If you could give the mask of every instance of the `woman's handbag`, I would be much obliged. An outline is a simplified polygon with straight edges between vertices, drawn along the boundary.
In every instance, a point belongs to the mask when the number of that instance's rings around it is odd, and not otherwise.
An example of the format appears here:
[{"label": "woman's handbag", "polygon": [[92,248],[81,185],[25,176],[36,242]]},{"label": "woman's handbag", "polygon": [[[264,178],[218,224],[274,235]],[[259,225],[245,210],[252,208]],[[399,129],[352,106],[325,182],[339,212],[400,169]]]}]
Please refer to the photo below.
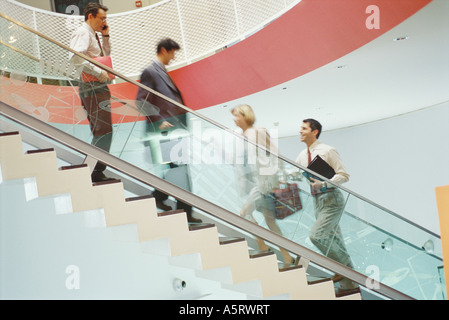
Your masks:
[{"label": "woman's handbag", "polygon": [[275,202],[275,219],[283,219],[302,209],[302,205],[301,200],[299,194],[299,186],[295,183],[286,184],[286,188],[277,188],[272,190],[271,195]]}]

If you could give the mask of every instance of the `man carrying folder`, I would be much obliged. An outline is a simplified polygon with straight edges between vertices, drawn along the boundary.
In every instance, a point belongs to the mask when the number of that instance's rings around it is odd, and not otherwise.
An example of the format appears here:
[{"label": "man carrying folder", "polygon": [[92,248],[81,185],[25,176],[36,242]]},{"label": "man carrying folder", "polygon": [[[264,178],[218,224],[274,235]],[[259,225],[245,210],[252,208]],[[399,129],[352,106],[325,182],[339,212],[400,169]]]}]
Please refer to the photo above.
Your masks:
[{"label": "man carrying folder", "polygon": [[[333,183],[329,185],[326,181],[322,181],[316,177],[306,174],[311,184],[311,193],[314,197],[315,211],[316,222],[310,231],[309,237],[313,244],[326,256],[348,267],[353,268],[352,262],[346,248],[339,224],[342,215],[344,210],[345,201],[342,194],[333,184],[342,184],[349,180],[349,176],[344,167],[338,152],[335,148],[317,141],[323,129],[321,125],[316,119],[304,119],[300,131],[300,139],[307,145],[307,149],[303,150],[297,157],[296,162],[304,167],[313,167],[321,175],[326,177]],[[358,286],[350,280],[337,275],[333,279],[335,282],[340,281],[337,291],[337,295],[349,294],[358,290]]]}]

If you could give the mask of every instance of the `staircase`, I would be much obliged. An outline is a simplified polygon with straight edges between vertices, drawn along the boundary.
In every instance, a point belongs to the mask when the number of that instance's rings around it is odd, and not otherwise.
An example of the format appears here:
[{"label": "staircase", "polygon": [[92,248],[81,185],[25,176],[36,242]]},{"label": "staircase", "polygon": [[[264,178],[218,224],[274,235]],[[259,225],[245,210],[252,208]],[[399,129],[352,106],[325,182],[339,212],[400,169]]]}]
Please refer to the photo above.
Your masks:
[{"label": "staircase", "polygon": [[24,153],[21,136],[18,132],[0,133],[0,162],[3,181],[28,178],[35,178],[38,196],[43,197],[61,194],[70,194],[73,213],[94,210],[104,210],[106,228],[126,228],[133,224],[137,229],[141,252],[166,255],[173,264],[194,269],[197,275],[218,281],[226,288],[245,293],[252,298],[267,299],[318,299],[323,300],[344,299],[361,300],[361,294],[355,294],[336,297],[333,282],[329,280],[309,282],[306,269],[299,265],[286,265],[279,263],[274,252],[259,252],[252,250],[244,238],[230,238],[220,235],[215,225],[207,223],[203,224],[189,224],[184,212],[178,210],[167,212],[158,212],[153,198],[149,196],[125,198],[125,191],[122,182],[118,180],[102,183],[92,183],[88,165],[65,166],[58,168],[57,154],[53,149],[35,150]]}]

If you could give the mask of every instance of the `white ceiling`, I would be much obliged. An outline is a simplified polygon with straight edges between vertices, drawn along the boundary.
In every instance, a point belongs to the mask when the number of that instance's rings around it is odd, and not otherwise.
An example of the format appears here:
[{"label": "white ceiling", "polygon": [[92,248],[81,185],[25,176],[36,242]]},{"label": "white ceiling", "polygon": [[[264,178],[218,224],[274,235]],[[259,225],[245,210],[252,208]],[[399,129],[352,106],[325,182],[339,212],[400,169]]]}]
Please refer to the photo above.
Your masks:
[{"label": "white ceiling", "polygon": [[[435,0],[406,21],[359,49],[310,73],[288,82],[250,96],[202,110],[201,113],[229,127],[235,127],[229,110],[232,106],[242,103],[246,103],[252,106],[256,113],[257,120],[256,125],[273,129],[275,121],[279,123],[279,137],[293,136],[297,135],[302,119],[311,117],[321,121],[324,131],[347,127],[396,116],[436,105],[449,100],[449,0]],[[409,37],[405,40],[394,41],[400,37]]]}]

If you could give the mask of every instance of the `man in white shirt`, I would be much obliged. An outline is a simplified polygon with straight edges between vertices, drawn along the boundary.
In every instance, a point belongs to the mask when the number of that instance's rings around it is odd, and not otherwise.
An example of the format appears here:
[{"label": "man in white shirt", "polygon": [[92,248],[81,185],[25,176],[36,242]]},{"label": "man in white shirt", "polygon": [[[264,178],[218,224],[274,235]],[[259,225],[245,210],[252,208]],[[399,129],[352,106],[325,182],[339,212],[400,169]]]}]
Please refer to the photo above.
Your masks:
[{"label": "man in white shirt", "polygon": [[[309,237],[313,244],[326,256],[348,267],[353,268],[352,262],[346,248],[339,224],[342,215],[344,210],[345,200],[340,190],[334,187],[334,184],[341,184],[349,180],[349,175],[343,165],[340,157],[338,151],[334,148],[318,141],[322,128],[321,124],[314,119],[304,119],[300,131],[300,135],[301,141],[307,145],[307,149],[303,150],[297,157],[296,162],[306,168],[312,160],[318,155],[330,165],[335,170],[335,175],[329,179],[333,184],[327,184],[327,182],[312,178],[310,178],[311,192],[314,198],[316,222],[310,231]],[[337,275],[333,279],[335,282],[340,281],[340,286],[337,291],[337,295],[342,295],[352,293],[358,291],[358,286],[350,280]]]},{"label": "man in white shirt", "polygon": [[[155,133],[153,139],[148,142],[152,156],[153,163],[161,164],[161,150],[160,137],[165,136],[178,129],[187,129],[187,116],[185,110],[163,98],[151,93],[144,89],[139,87],[136,98],[143,105],[155,106],[159,111],[151,114],[148,118],[148,123],[147,128],[148,132]],[[156,48],[156,56],[151,65],[144,69],[140,77],[140,82],[144,85],[181,104],[184,104],[180,90],[173,81],[168,73],[166,68],[175,57],[176,52],[182,48],[174,39],[166,38],[159,41]],[[170,167],[179,173],[179,180],[185,181],[185,188],[189,191],[191,187],[190,177],[188,173],[189,170],[186,164],[178,164],[170,163]],[[154,190],[153,196],[156,200],[157,207],[168,212],[173,208],[163,202],[168,199],[168,195],[163,193],[158,190]],[[178,200],[176,204],[177,209],[185,210],[187,216],[188,222],[201,223],[201,219],[193,217],[192,206]]]},{"label": "man in white shirt", "polygon": [[[82,77],[79,86],[79,92],[83,107],[87,111],[90,127],[93,137],[91,144],[109,152],[112,141],[112,123],[111,114],[108,110],[110,106],[110,100],[111,96],[107,84],[110,79],[107,72],[78,56],[71,53],[71,58],[77,68],[82,68],[82,73],[92,75],[95,80],[87,82]],[[106,13],[109,8],[97,3],[88,3],[84,11],[85,21],[72,35],[70,43],[70,48],[91,58],[96,58],[102,56],[109,56],[111,52],[109,37],[109,28],[106,21]],[[103,172],[107,167],[102,163],[97,163],[92,174],[92,181],[97,182],[111,180],[105,176]],[[101,43],[97,32],[102,35],[102,43]]]}]

